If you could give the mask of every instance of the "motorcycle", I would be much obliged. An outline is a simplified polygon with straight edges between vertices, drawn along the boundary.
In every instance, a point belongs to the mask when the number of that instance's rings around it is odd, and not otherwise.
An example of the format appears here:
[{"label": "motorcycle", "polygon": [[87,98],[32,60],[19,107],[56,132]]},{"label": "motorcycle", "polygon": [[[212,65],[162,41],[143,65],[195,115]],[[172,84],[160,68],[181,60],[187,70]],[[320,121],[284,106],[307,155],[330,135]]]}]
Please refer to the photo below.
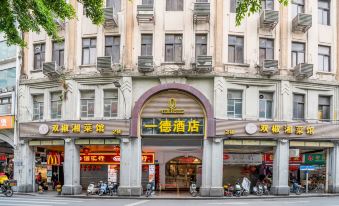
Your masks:
[{"label": "motorcycle", "polygon": [[262,196],[264,193],[264,188],[262,184],[258,181],[256,185],[256,186],[253,187],[253,193],[257,195],[258,196]]},{"label": "motorcycle", "polygon": [[229,184],[227,185],[228,184],[224,185],[224,196],[228,196],[229,197],[233,196],[233,191],[234,189],[232,188],[234,187]]},{"label": "motorcycle", "polygon": [[302,190],[302,186],[298,184],[296,180],[294,180],[292,181],[291,192],[297,194],[295,195],[300,195]]},{"label": "motorcycle", "polygon": [[86,195],[88,196],[89,195],[98,194],[99,190],[99,188],[100,187],[96,186],[92,181],[88,186]]},{"label": "motorcycle", "polygon": [[11,197],[13,194],[12,186],[16,186],[16,181],[14,181],[6,180],[0,187],[0,193],[4,194],[7,197]]},{"label": "motorcycle", "polygon": [[196,197],[198,193],[197,190],[196,184],[193,180],[190,185],[190,194],[194,197]]},{"label": "motorcycle", "polygon": [[238,197],[240,197],[242,193],[242,189],[240,184],[238,180],[235,184],[234,189],[234,195]]},{"label": "motorcycle", "polygon": [[108,194],[109,189],[108,188],[108,184],[106,182],[102,182],[102,180],[100,185],[99,192],[99,196],[101,196],[105,194]]},{"label": "motorcycle", "polygon": [[118,183],[115,182],[111,183],[113,182],[109,182],[108,187],[110,196],[117,195],[118,189]]},{"label": "motorcycle", "polygon": [[242,190],[241,195],[246,196],[248,196],[249,195],[251,182],[250,181],[247,177],[243,177],[241,185]]},{"label": "motorcycle", "polygon": [[264,195],[269,195],[269,192],[267,184],[263,184],[263,191]]},{"label": "motorcycle", "polygon": [[152,183],[150,182],[146,185],[146,189],[145,196],[147,197],[151,196],[152,192],[153,192],[152,187]]}]

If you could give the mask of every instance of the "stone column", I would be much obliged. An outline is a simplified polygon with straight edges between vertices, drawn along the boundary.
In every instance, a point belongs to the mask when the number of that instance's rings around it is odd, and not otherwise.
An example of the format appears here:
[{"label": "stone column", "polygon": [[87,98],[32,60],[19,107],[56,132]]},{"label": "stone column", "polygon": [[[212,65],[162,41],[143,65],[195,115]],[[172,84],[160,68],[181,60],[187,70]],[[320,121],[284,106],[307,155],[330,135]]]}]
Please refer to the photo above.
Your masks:
[{"label": "stone column", "polygon": [[289,171],[289,141],[285,139],[283,139],[277,141],[277,145],[274,149],[273,173],[273,183],[272,188],[271,190],[273,194],[278,195],[289,195],[289,191],[290,189],[288,185]]},{"label": "stone column", "polygon": [[202,164],[202,185],[200,191],[201,196],[223,196],[223,192],[224,192],[222,184],[223,176],[223,144],[222,138],[213,138],[208,139],[204,139],[203,157]]},{"label": "stone column", "polygon": [[82,188],[80,184],[80,149],[78,145],[75,145],[75,140],[73,139],[66,139],[65,141],[64,162],[64,184],[62,188],[62,194],[66,195],[70,195],[81,194],[82,190]]},{"label": "stone column", "polygon": [[17,181],[17,189],[15,189],[19,192],[33,192],[34,188],[35,176],[34,172],[35,162],[35,156],[33,148],[29,146],[28,142],[22,142],[16,146],[16,147],[14,151],[15,152],[14,159],[14,177]]},{"label": "stone column", "polygon": [[129,138],[125,137],[121,138],[120,151],[120,185],[118,190],[118,194],[122,196],[139,196],[142,194],[141,177],[142,173],[141,172],[141,138]]},{"label": "stone column", "polygon": [[328,166],[329,170],[328,183],[328,191],[334,193],[339,193],[339,142],[335,142],[334,145],[334,147],[330,149],[329,156],[329,162],[328,160],[329,165]]}]

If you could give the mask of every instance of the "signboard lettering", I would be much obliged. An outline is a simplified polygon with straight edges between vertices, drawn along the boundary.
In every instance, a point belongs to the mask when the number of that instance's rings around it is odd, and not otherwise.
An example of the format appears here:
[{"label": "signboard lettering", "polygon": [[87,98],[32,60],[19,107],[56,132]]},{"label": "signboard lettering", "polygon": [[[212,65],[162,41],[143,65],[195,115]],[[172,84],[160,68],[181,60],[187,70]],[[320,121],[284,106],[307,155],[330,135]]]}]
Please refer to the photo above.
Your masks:
[{"label": "signboard lettering", "polygon": [[[116,153],[92,153],[84,154],[86,153],[81,153],[80,156],[80,164],[105,164],[109,165],[120,164],[120,155]],[[154,153],[143,153],[142,156],[142,164],[154,164]]]},{"label": "signboard lettering", "polygon": [[14,116],[0,116],[0,130],[3,129],[10,129],[14,128]]},{"label": "signboard lettering", "polygon": [[315,133],[315,128],[312,126],[297,126],[285,125],[283,126],[274,124],[270,126],[266,124],[262,124],[260,125],[259,126],[259,132],[262,133],[282,134],[289,134],[287,135],[293,134],[293,130],[295,135],[301,135],[305,134],[310,135],[314,135]]},{"label": "signboard lettering", "polygon": [[[62,123],[64,124],[53,124],[51,127],[51,129],[52,133],[56,134],[57,133],[65,133],[63,134],[72,133],[82,133],[80,132],[87,133],[94,133],[101,134],[105,133],[105,124],[101,123],[93,124],[88,123],[80,124],[68,124]],[[122,135],[122,130],[120,129],[113,129],[112,132],[113,135]]]},{"label": "signboard lettering", "polygon": [[182,134],[186,135],[203,134],[204,132],[204,122],[203,118],[143,118],[142,121],[142,134],[144,135],[165,134]]}]

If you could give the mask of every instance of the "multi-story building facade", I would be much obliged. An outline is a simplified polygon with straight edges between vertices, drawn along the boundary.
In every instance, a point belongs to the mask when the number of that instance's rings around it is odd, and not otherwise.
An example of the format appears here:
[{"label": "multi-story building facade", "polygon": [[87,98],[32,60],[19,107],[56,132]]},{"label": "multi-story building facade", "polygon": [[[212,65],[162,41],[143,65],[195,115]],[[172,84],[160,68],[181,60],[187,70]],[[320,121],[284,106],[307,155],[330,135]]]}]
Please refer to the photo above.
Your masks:
[{"label": "multi-story building facade", "polygon": [[[272,0],[262,0],[263,9],[260,13],[245,18],[240,27],[235,25],[235,13],[236,1],[181,0],[133,1],[114,0],[105,2],[105,23],[101,26],[94,26],[85,15],[81,4],[71,0],[78,14],[78,19],[59,24],[62,42],[55,42],[44,33],[28,33],[24,35],[29,46],[23,50],[23,64],[19,92],[19,143],[15,176],[18,180],[19,190],[30,191],[35,188],[34,177],[40,171],[48,183],[51,172],[58,172],[64,194],[77,194],[90,181],[105,179],[120,182],[119,195],[141,195],[143,186],[149,181],[155,182],[156,189],[187,189],[191,180],[197,181],[202,196],[223,196],[223,186],[239,174],[273,175],[271,192],[282,195],[289,194],[289,177],[296,176],[301,180],[306,179],[303,170],[308,163],[316,176],[323,176],[324,191],[335,192],[339,190],[338,166],[339,136],[336,123],[338,114],[337,33],[338,23],[337,2],[328,0],[296,1],[284,8]],[[316,157],[321,163],[314,163],[311,157]]]},{"label": "multi-story building facade", "polygon": [[13,162],[15,134],[15,115],[16,109],[15,105],[16,95],[16,81],[18,62],[17,48],[14,46],[8,46],[6,40],[2,34],[0,34],[0,171],[5,172],[9,175],[13,173]]}]

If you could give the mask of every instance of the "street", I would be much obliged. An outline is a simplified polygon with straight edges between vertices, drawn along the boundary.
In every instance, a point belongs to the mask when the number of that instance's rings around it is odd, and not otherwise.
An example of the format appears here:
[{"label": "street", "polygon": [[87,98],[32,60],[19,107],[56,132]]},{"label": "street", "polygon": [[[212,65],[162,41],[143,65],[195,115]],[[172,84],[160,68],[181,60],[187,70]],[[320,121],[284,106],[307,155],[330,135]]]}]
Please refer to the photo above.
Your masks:
[{"label": "street", "polygon": [[10,198],[2,196],[0,198],[0,205],[3,206],[61,206],[65,205],[80,206],[96,206],[100,205],[105,206],[158,206],[162,205],[171,206],[176,206],[180,205],[185,206],[191,205],[198,206],[207,205],[214,206],[223,205],[227,205],[264,206],[296,206],[294,205],[303,206],[314,206],[318,205],[325,206],[339,206],[339,197],[335,197],[293,198],[287,198],[265,199],[261,200],[245,199],[212,200],[156,200],[152,199],[148,200],[142,199],[92,199],[70,198],[63,198],[44,196],[46,197],[28,196],[14,196]]}]

